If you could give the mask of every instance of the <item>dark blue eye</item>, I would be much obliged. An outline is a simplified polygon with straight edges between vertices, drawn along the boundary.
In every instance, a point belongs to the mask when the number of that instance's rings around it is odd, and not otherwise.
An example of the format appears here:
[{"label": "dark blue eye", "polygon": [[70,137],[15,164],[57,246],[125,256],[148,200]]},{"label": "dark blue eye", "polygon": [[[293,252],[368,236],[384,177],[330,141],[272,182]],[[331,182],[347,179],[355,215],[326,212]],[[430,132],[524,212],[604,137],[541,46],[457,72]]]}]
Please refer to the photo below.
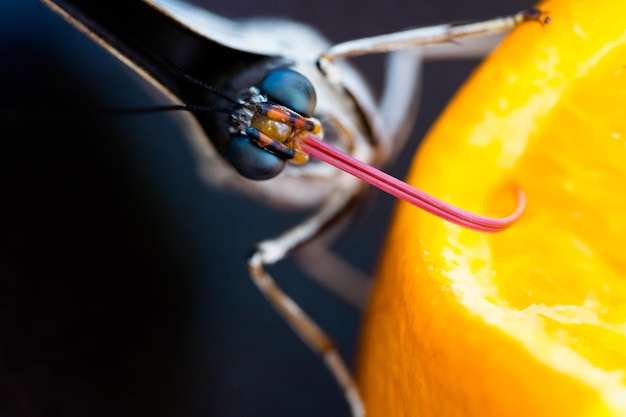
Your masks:
[{"label": "dark blue eye", "polygon": [[277,156],[259,147],[253,143],[245,136],[240,135],[232,137],[228,145],[226,151],[226,156],[233,167],[243,176],[252,180],[266,180],[274,177],[280,173],[285,167],[285,161]]},{"label": "dark blue eye", "polygon": [[284,106],[306,117],[310,117],[315,109],[316,103],[316,94],[313,86],[309,80],[301,74],[290,69],[279,69],[269,72],[260,84],[261,91],[266,94],[271,101]]}]

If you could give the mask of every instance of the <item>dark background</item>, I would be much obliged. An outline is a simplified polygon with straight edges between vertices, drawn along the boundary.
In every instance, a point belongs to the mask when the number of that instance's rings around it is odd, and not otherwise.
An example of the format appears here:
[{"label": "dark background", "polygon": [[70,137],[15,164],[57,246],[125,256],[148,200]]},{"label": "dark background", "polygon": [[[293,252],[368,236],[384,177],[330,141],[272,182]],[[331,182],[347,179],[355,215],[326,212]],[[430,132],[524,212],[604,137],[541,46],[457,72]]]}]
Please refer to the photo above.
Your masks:
[{"label": "dark background", "polygon": [[[249,280],[243,258],[255,242],[284,230],[302,216],[269,211],[244,197],[210,189],[197,178],[194,158],[174,121],[164,114],[109,119],[62,116],[64,109],[103,103],[141,106],[153,103],[131,72],[36,0],[3,0],[0,4],[0,318],[0,416],[182,416],[348,416],[348,410],[342,394],[317,357],[310,352],[273,311]],[[533,5],[523,0],[498,0],[393,0],[387,1],[321,0],[308,2],[231,0],[221,2],[196,0],[214,12],[230,17],[270,15],[287,17],[313,25],[335,42],[423,25],[494,17]],[[354,358],[360,315],[318,287],[288,259],[271,270],[287,291],[333,336],[350,363]],[[419,139],[476,63],[430,63],[425,70],[425,88],[413,140],[391,173],[403,177]],[[365,272],[374,272],[394,202],[392,198],[376,192],[373,205],[345,239],[335,249]],[[376,86],[383,73],[380,56],[355,60]]]}]

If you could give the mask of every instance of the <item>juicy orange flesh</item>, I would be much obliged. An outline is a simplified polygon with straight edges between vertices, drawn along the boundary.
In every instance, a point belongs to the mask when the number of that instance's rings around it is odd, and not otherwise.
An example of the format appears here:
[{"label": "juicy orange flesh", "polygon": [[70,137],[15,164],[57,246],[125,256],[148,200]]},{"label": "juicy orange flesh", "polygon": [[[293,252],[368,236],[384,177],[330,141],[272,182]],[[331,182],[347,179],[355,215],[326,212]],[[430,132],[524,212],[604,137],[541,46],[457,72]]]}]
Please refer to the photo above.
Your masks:
[{"label": "juicy orange flesh", "polygon": [[461,229],[402,203],[398,208],[364,328],[359,359],[359,378],[370,416],[420,415],[471,416],[575,416],[626,415],[626,279],[626,27],[623,23],[626,1],[553,0],[538,5],[553,18],[547,27],[528,22],[514,31],[463,88],[428,135],[407,181],[460,207],[488,215],[506,215],[514,209],[514,187],[521,186],[528,198],[526,213],[518,223],[502,234],[486,235]]},{"label": "juicy orange flesh", "polygon": [[[555,107],[541,120],[541,125],[533,135],[515,167],[513,177],[527,193],[530,200],[523,223],[504,234],[490,237],[494,272],[493,285],[499,289],[499,296],[507,306],[516,310],[523,310],[539,303],[545,307],[536,312],[545,315],[555,314],[544,329],[556,339],[566,343],[605,370],[626,370],[626,252],[626,199],[623,194],[626,190],[626,58],[626,30],[622,28],[621,45],[613,47],[605,56],[591,56],[595,62],[580,77],[569,82]],[[584,66],[582,59],[577,65]]]}]

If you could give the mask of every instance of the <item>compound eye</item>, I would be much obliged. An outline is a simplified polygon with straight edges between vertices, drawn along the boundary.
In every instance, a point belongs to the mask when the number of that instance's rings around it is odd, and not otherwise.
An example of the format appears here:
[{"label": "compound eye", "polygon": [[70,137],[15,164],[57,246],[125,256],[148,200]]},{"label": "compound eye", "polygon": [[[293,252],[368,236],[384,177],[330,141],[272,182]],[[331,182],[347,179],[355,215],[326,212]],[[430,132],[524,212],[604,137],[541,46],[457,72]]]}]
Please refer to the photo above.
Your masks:
[{"label": "compound eye", "polygon": [[261,91],[272,101],[288,108],[306,117],[310,117],[315,109],[316,103],[316,95],[314,87],[306,77],[296,71],[289,69],[278,69],[268,73],[260,84]]},{"label": "compound eye", "polygon": [[253,143],[245,136],[241,135],[233,136],[226,149],[226,156],[233,167],[243,176],[252,180],[266,180],[274,177],[280,173],[285,168],[285,161],[277,156],[259,147]]}]

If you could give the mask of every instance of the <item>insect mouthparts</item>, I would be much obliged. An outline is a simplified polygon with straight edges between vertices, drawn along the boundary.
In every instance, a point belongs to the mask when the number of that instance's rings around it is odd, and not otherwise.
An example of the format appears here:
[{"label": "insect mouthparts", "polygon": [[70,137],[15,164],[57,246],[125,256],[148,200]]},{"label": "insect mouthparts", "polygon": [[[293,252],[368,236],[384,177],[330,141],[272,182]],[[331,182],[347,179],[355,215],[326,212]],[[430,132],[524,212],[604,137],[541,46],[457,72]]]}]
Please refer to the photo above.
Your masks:
[{"label": "insect mouthparts", "polygon": [[[518,191],[518,206],[511,215],[501,218],[494,218],[478,215],[458,208],[413,187],[408,184],[321,141],[319,137],[322,133],[322,123],[311,117],[306,117],[288,107],[271,102],[278,99],[289,104],[291,99],[300,111],[313,112],[315,91],[310,83],[303,75],[288,69],[270,71],[261,84],[261,89],[252,86],[247,104],[241,108],[241,120],[246,126],[238,128],[253,144],[277,157],[281,162],[287,160],[293,163],[302,164],[308,161],[309,155],[356,177],[391,195],[454,224],[473,230],[488,233],[494,233],[504,230],[514,223],[522,214],[525,206],[525,197],[522,191]],[[247,165],[256,163],[238,153],[233,157],[234,165],[244,160]],[[272,101],[269,101],[260,91],[267,92]],[[253,179],[266,179],[258,176],[255,168]],[[266,164],[266,158],[260,158],[261,165]],[[294,90],[290,90],[293,85],[299,86]],[[235,143],[240,146],[238,135]],[[239,168],[246,173],[247,168]]]},{"label": "insect mouthparts", "polygon": [[344,153],[321,141],[311,134],[301,136],[300,141],[303,150],[310,155],[338,168],[370,184],[391,195],[450,222],[472,230],[488,233],[499,232],[506,229],[519,219],[524,210],[526,201],[524,192],[519,188],[517,207],[513,213],[503,218],[493,218],[479,215],[463,210],[436,198],[388,174],[358,160]]}]

